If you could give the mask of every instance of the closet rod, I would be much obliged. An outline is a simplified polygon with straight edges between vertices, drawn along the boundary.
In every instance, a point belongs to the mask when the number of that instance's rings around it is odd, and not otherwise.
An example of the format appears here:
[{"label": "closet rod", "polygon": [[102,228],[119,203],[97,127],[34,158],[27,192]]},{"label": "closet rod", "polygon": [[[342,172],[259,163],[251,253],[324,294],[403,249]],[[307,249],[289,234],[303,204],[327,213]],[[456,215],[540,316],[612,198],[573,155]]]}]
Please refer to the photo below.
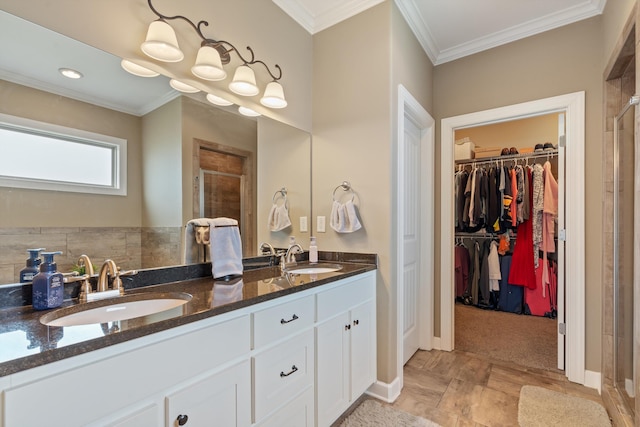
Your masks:
[{"label": "closet rod", "polygon": [[[455,237],[458,238],[491,238],[491,239],[500,237],[501,236],[495,233],[486,233],[480,234],[469,232],[455,232]],[[510,237],[514,238],[516,237],[512,236]]]},{"label": "closet rod", "polygon": [[474,165],[485,164],[494,164],[498,163],[502,161],[514,161],[522,159],[529,160],[527,159],[546,158],[554,157],[558,155],[558,149],[535,153],[526,153],[510,155],[499,156],[480,160],[474,159],[456,160],[455,163],[457,165]]}]

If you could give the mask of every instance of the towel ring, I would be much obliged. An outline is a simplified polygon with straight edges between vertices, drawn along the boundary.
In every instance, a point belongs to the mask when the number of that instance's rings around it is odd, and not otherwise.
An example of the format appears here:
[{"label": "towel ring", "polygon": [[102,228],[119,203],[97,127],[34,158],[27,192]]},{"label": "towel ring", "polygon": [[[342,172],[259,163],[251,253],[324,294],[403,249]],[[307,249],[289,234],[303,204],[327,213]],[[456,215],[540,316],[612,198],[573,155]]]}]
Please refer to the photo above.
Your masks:
[{"label": "towel ring", "polygon": [[273,196],[272,198],[272,202],[275,203],[276,203],[277,198],[279,198],[280,197],[285,199],[285,203],[287,199],[287,191],[285,187],[280,188],[282,189],[276,191]]},{"label": "towel ring", "polygon": [[334,189],[332,197],[333,197],[333,201],[336,201],[336,190],[341,189],[345,192],[351,191],[352,195],[351,201],[353,202],[355,197],[355,194],[352,188],[350,183],[348,181],[344,181]]}]

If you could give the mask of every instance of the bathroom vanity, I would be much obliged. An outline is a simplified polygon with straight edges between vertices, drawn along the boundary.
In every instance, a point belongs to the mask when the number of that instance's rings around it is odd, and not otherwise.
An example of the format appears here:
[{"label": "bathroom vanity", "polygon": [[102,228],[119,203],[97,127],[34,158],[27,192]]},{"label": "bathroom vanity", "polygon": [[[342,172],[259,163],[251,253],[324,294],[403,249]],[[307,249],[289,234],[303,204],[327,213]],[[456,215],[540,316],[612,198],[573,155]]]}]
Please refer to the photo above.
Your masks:
[{"label": "bathroom vanity", "polygon": [[219,282],[207,277],[139,288],[131,292],[157,292],[159,287],[171,292],[186,292],[194,297],[181,307],[151,316],[99,325],[52,327],[41,325],[38,319],[46,312],[35,312],[29,307],[0,310],[3,325],[11,319],[32,340],[16,344],[13,357],[7,361],[7,340],[1,343],[0,375],[1,405],[0,427],[57,425],[74,426],[197,426],[214,424],[224,426],[330,426],[376,379],[376,264],[341,263],[341,271],[316,274],[281,275],[279,269],[272,267],[246,271],[240,282]]}]

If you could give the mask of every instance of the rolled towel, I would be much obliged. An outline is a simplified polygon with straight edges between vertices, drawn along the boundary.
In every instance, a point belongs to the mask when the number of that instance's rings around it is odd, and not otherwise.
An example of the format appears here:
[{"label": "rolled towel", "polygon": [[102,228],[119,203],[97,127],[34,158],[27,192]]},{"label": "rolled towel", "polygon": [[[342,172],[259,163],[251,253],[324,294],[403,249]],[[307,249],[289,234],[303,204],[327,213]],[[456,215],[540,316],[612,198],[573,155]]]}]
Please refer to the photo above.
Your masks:
[{"label": "rolled towel", "polygon": [[[183,246],[183,252],[182,263],[187,264],[203,262],[206,251],[206,247],[209,238],[208,233],[209,224],[211,220],[210,218],[198,218],[188,221],[185,227]],[[207,227],[207,234],[205,231],[202,227]]]},{"label": "rolled towel", "polygon": [[281,204],[274,203],[270,211],[268,218],[268,226],[270,231],[275,232],[280,231],[292,225],[291,224],[287,206],[286,201]]},{"label": "rolled towel", "polygon": [[242,256],[242,245],[237,220],[223,217],[210,220],[210,250],[212,266],[212,274],[214,279],[236,275],[242,275],[243,271]]}]

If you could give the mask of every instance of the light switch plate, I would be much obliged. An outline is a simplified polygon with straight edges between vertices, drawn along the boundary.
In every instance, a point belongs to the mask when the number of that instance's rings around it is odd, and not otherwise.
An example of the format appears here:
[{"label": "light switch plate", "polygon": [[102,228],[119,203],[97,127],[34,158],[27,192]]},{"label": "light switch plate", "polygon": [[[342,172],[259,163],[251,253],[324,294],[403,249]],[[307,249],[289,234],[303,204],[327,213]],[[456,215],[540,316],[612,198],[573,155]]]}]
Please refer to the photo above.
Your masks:
[{"label": "light switch plate", "polygon": [[308,232],[308,224],[307,217],[305,216],[301,216],[300,219],[300,232]]},{"label": "light switch plate", "polygon": [[326,232],[325,227],[326,217],[324,216],[318,216],[317,219],[317,232],[323,233]]}]

